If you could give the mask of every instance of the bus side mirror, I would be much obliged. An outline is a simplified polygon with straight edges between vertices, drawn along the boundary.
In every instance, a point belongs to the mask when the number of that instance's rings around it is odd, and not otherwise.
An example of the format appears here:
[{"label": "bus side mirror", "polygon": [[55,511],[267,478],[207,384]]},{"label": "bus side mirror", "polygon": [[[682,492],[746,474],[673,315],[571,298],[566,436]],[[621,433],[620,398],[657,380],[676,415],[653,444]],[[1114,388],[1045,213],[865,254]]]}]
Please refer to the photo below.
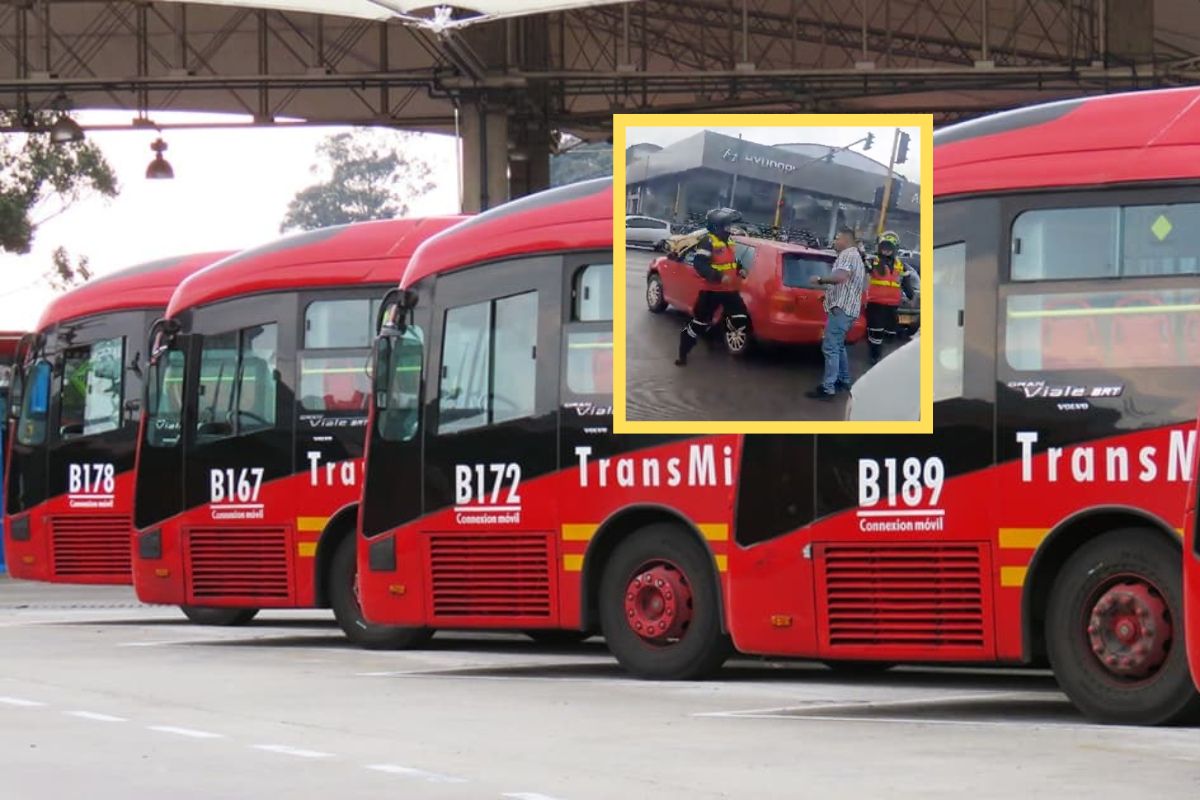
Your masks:
[{"label": "bus side mirror", "polygon": [[387,402],[391,369],[390,365],[393,347],[392,336],[382,335],[376,339],[375,348],[372,384],[376,410],[383,410],[387,408]]}]

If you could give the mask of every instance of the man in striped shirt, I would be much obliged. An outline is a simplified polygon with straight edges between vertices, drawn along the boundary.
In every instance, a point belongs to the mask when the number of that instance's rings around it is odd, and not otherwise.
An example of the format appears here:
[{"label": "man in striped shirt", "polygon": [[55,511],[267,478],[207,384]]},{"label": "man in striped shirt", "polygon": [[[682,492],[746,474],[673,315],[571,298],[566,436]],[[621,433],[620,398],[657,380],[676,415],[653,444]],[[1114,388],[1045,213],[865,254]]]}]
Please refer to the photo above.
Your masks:
[{"label": "man in striped shirt", "polygon": [[822,384],[805,393],[810,399],[832,400],[838,390],[850,390],[851,382],[845,338],[860,313],[865,283],[865,266],[861,255],[856,246],[856,238],[853,229],[844,227],[839,229],[834,244],[838,254],[829,276],[814,276],[813,284],[828,286],[824,300],[824,306],[827,316],[822,345],[825,364]]}]

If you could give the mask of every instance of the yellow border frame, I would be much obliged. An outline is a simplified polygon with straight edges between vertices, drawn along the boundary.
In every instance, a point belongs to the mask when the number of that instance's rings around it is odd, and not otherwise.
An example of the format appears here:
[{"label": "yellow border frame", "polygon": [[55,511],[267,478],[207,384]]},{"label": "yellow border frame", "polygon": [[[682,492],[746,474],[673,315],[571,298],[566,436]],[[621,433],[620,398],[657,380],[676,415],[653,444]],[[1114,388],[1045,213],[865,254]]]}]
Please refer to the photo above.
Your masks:
[{"label": "yellow border frame", "polygon": [[920,298],[922,329],[932,332],[933,210],[933,114],[769,114],[619,114],[613,116],[613,183],[614,377],[613,429],[616,434],[637,433],[705,434],[750,433],[931,433],[933,428],[933,340],[928,334],[920,338],[920,418],[916,421],[849,422],[845,421],[632,421],[626,420],[626,305],[625,180],[626,127],[809,127],[918,128],[921,154],[920,201],[920,239],[922,290]]}]

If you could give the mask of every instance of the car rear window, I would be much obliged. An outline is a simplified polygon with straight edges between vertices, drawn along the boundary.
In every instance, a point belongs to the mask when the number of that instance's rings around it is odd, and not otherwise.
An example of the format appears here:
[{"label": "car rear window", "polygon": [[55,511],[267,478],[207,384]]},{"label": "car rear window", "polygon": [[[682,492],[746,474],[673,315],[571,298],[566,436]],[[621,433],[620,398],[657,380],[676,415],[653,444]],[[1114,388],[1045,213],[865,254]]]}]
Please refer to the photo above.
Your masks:
[{"label": "car rear window", "polygon": [[783,257],[783,269],[782,282],[784,286],[796,288],[812,288],[812,276],[825,276],[829,274],[833,260],[819,256],[806,254],[784,252]]}]

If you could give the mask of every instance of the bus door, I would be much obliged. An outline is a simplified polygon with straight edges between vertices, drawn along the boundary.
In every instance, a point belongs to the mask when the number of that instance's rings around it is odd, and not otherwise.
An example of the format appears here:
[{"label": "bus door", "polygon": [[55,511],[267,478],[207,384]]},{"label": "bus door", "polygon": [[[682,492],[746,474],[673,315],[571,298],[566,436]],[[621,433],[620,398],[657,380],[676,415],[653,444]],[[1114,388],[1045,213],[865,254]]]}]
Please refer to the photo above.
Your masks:
[{"label": "bus door", "polygon": [[932,270],[933,318],[920,335],[933,337],[933,435],[818,435],[816,443],[816,524],[810,543],[818,653],[828,658],[989,659],[995,655],[992,582],[994,509],[1003,503],[994,486],[995,325],[997,254],[995,200],[964,200],[938,204],[935,220]]},{"label": "bus door", "polygon": [[48,434],[48,495],[56,499],[47,521],[55,576],[88,580],[129,582],[133,478],[140,403],[146,366],[144,339],[152,315],[142,311],[109,314],[58,326],[55,337],[50,424]]},{"label": "bus door", "polygon": [[[12,422],[10,428],[11,440],[7,441],[5,485],[5,512],[9,516],[8,533],[13,542],[32,542],[31,519],[23,514],[47,499],[47,442],[49,435],[50,405],[53,366],[44,353],[41,345],[31,337],[27,345],[29,351],[22,350],[23,360],[16,365],[16,389],[10,411]],[[19,564],[13,557],[10,552],[10,564]]]},{"label": "bus door", "polygon": [[293,502],[278,482],[294,472],[293,423],[297,304],[295,294],[278,294],[237,299],[195,311],[193,327],[197,341],[190,350],[200,354],[189,366],[187,409],[185,425],[184,503],[190,511],[182,532],[184,571],[187,576],[186,605],[204,605],[207,598],[220,598],[223,603],[261,606],[293,604],[294,520],[278,513],[277,506],[292,508]]},{"label": "bus door", "polygon": [[559,512],[554,474],[558,467],[558,394],[562,309],[562,256],[527,257],[439,276],[435,287],[426,389],[434,397],[426,413],[423,486],[425,516],[419,530],[426,616],[431,626],[554,627],[559,620],[556,606]]}]

